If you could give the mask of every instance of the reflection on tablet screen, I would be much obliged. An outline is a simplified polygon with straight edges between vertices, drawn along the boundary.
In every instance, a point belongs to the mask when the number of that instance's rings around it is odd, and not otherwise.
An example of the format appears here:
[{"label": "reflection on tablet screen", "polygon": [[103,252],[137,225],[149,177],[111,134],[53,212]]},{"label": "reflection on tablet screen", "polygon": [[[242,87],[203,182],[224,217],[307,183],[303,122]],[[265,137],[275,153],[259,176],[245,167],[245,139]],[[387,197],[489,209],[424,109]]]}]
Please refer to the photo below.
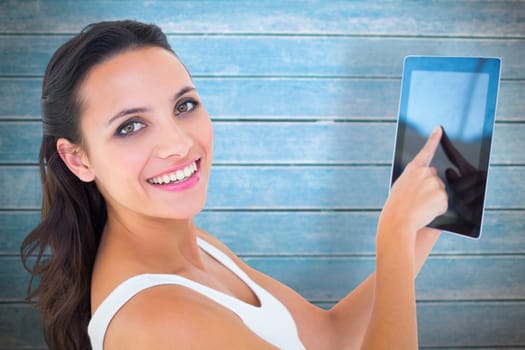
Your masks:
[{"label": "reflection on tablet screen", "polygon": [[392,183],[399,176],[406,165],[418,152],[436,125],[441,125],[444,132],[442,140],[431,165],[435,167],[445,183],[449,197],[449,209],[445,214],[436,218],[430,226],[476,238],[480,236],[490,150],[499,80],[499,59],[434,57],[407,57],[404,68],[392,179]]}]

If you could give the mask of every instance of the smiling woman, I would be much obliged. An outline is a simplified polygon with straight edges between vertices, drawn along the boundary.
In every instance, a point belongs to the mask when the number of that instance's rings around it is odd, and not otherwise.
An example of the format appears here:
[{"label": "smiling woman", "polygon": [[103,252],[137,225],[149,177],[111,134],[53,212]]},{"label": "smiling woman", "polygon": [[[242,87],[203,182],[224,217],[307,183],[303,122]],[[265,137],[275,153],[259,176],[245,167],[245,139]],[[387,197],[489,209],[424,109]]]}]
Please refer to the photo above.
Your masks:
[{"label": "smiling woman", "polygon": [[[172,52],[160,47],[145,47],[131,49],[107,59],[95,66],[87,73],[78,90],[78,98],[81,102],[81,113],[82,147],[78,147],[65,138],[59,138],[57,142],[58,151],[71,171],[84,181],[95,181],[106,202],[109,212],[114,210],[121,215],[120,209],[125,208],[136,214],[168,218],[186,218],[196,214],[203,208],[206,197],[208,179],[211,167],[213,135],[210,119],[184,66]],[[193,175],[184,180],[184,170],[194,166],[198,169]],[[163,181],[154,183],[155,178]]]},{"label": "smiling woman", "polygon": [[[52,349],[166,349],[170,348],[285,349],[416,349],[417,343],[414,279],[440,233],[424,226],[446,210],[447,202],[444,186],[429,165],[441,137],[441,129],[437,128],[421,151],[407,167],[394,186],[381,214],[377,234],[377,271],[328,311],[311,304],[290,288],[249,267],[217,239],[196,226],[194,217],[205,205],[213,153],[213,134],[211,121],[187,70],[168,44],[165,36],[157,26],[132,21],[98,22],[88,27],[57,50],[46,70],[42,94],[43,139],[40,156],[40,168],[44,190],[41,222],[22,243],[24,264],[40,282],[32,293],[41,312],[46,340]],[[28,259],[35,251],[38,255],[36,264],[30,268]],[[52,254],[44,256],[48,248]]]}]

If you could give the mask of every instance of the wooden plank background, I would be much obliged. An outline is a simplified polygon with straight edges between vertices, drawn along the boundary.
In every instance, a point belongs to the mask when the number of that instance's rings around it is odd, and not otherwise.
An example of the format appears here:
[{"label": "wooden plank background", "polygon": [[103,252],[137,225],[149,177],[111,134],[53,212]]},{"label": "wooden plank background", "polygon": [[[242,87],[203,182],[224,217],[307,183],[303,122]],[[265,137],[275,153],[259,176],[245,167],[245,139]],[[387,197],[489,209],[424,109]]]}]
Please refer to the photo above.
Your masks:
[{"label": "wooden plank background", "polygon": [[41,193],[36,162],[41,133],[39,103],[42,74],[53,50],[85,25],[98,20],[130,18],[159,24],[169,35],[170,42],[191,72],[215,124],[215,159],[208,204],[198,220],[205,229],[219,237],[250,264],[292,286],[312,302],[328,308],[373,270],[375,225],[388,188],[403,57],[410,54],[496,56],[502,57],[502,77],[489,182],[486,218],[481,239],[476,241],[444,233],[417,281],[419,334],[421,349],[525,349],[525,117],[525,1],[442,0],[438,1],[130,1],[0,1],[0,349],[45,349],[35,313],[24,300],[28,277],[20,264],[19,247],[24,235],[38,222]]}]

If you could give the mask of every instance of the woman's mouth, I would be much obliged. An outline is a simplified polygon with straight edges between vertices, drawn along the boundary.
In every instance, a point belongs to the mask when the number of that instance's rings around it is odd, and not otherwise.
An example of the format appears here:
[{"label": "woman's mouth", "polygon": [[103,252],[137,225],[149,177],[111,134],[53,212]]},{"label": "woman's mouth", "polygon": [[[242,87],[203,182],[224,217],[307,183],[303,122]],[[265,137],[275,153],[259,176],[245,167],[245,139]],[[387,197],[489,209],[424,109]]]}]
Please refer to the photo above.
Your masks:
[{"label": "woman's mouth", "polygon": [[188,165],[184,167],[165,174],[147,179],[147,182],[151,184],[157,185],[174,184],[186,181],[194,175],[198,170],[198,164],[199,160],[195,160],[195,161]]}]

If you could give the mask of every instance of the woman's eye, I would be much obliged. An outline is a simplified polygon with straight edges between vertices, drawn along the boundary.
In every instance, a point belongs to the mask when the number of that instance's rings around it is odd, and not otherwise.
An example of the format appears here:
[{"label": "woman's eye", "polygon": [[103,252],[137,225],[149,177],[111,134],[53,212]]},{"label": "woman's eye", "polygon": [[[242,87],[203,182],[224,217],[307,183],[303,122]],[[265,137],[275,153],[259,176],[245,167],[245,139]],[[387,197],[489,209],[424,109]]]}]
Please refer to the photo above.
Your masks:
[{"label": "woman's eye", "polygon": [[136,132],[145,127],[145,126],[142,122],[136,121],[132,121],[124,124],[117,130],[117,134],[120,136],[127,136],[132,134]]},{"label": "woman's eye", "polygon": [[196,101],[190,100],[186,100],[178,105],[176,108],[176,112],[177,116],[179,114],[185,113],[190,111],[196,107],[198,103]]}]

